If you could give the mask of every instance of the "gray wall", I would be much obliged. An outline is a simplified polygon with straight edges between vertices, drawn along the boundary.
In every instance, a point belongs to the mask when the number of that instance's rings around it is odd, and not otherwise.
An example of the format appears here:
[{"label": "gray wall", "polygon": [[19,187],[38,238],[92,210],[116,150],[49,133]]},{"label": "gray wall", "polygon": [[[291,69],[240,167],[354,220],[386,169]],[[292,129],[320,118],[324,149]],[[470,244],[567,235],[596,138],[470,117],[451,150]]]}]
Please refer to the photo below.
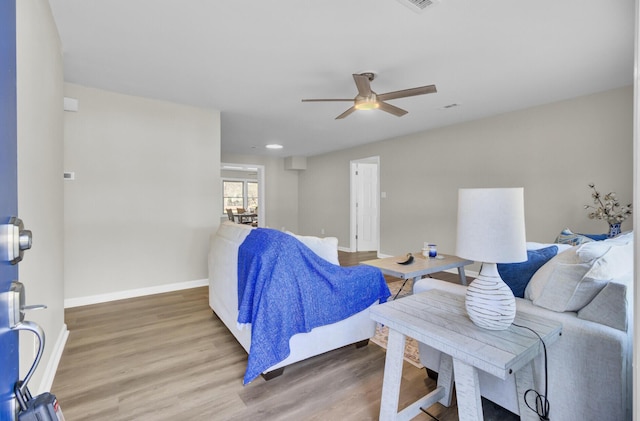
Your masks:
[{"label": "gray wall", "polygon": [[[276,229],[285,229],[297,233],[299,228],[298,221],[299,217],[298,206],[298,170],[285,170],[283,158],[262,156],[226,153],[222,152],[222,162],[227,163],[248,164],[261,165],[265,167],[265,203],[264,208],[266,219],[266,226]],[[227,219],[225,214],[221,219]]]},{"label": "gray wall", "polygon": [[[25,223],[25,227],[33,231],[33,247],[26,254],[19,268],[20,279],[25,285],[27,304],[47,304],[47,310],[27,312],[27,319],[37,322],[44,330],[47,340],[43,358],[29,385],[31,391],[35,394],[48,389],[52,383],[55,368],[62,351],[67,332],[64,323],[63,297],[64,291],[63,266],[63,128],[62,122],[63,74],[61,45],[48,2],[44,0],[16,1],[17,13],[17,105],[18,159],[18,202],[19,214]],[[20,333],[21,379],[25,375],[34,358],[35,336],[28,333]]]},{"label": "gray wall", "polygon": [[[420,249],[424,241],[438,243],[440,252],[453,253],[455,249],[457,194],[458,188],[487,187],[524,187],[527,237],[530,241],[551,242],[565,226],[579,232],[601,233],[607,230],[606,222],[589,220],[583,206],[591,202],[589,183],[594,182],[601,192],[616,191],[621,201],[631,204],[633,197],[633,87],[614,90],[394,139],[323,155],[308,158],[306,171],[299,172],[299,226],[301,234],[318,235],[322,227],[328,235],[338,236],[341,247],[349,247],[349,160],[380,156],[380,188],[388,196],[381,200],[380,253],[396,255]],[[623,230],[632,230],[631,219],[623,223]]]},{"label": "gray wall", "polygon": [[106,294],[206,279],[209,235],[217,229],[222,202],[220,176],[220,112],[125,95],[65,83],[65,95],[79,100],[79,112],[65,112],[65,140],[64,159],[65,171],[75,171],[75,181],[65,181],[65,242],[64,246],[66,299]]}]

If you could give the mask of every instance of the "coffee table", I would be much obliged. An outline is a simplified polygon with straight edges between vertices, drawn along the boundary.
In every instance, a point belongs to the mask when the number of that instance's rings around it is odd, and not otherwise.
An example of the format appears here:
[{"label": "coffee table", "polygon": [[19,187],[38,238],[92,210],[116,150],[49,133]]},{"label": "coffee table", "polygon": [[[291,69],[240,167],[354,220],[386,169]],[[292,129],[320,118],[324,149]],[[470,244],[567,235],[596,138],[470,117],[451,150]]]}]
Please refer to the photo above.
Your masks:
[{"label": "coffee table", "polygon": [[406,260],[406,256],[382,258],[360,262],[362,264],[376,267],[380,269],[383,274],[406,280],[398,293],[402,290],[409,279],[417,280],[423,277],[422,276],[455,268],[458,269],[459,278],[462,285],[467,285],[464,266],[474,263],[473,261],[460,258],[456,256],[440,254],[435,258],[424,257],[421,252],[413,253],[414,260],[411,264],[403,265],[396,263]]},{"label": "coffee table", "polygon": [[[538,333],[548,347],[561,335],[562,324],[542,317],[518,312],[513,325],[506,330],[498,331],[487,330],[475,326],[467,316],[464,305],[464,296],[434,289],[372,307],[370,311],[370,318],[389,327],[389,334],[385,365],[379,420],[409,420],[418,415],[423,407],[427,408],[437,402],[449,407],[450,403],[455,379],[459,421],[482,420],[483,416],[478,379],[478,368],[501,379],[514,374],[518,396],[521,420],[538,420],[537,415],[528,409],[524,400],[524,391],[533,388],[532,360],[541,352],[543,347],[538,337],[526,329],[515,325],[525,326]],[[434,391],[398,412],[398,408],[405,339],[407,335],[442,352],[437,387]]]}]

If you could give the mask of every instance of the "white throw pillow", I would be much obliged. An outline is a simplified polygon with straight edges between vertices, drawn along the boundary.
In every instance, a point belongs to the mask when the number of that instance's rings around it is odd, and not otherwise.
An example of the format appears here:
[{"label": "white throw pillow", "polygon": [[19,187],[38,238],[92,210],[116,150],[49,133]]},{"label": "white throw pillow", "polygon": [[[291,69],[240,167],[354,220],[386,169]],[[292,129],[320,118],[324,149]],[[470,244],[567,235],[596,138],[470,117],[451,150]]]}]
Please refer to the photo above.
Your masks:
[{"label": "white throw pillow", "polygon": [[602,289],[608,282],[603,280],[590,278],[585,276],[593,266],[592,262],[586,263],[581,261],[577,254],[578,245],[559,254],[550,260],[534,274],[525,291],[525,297],[532,300],[532,304],[558,312],[573,311],[578,311],[590,302]]},{"label": "white throw pillow", "polygon": [[316,254],[322,258],[335,265],[339,265],[338,254],[338,239],[335,237],[326,237],[322,238],[313,236],[303,236],[295,234],[292,232],[286,231],[286,233],[295,237],[304,244]]},{"label": "white throw pillow", "polygon": [[613,238],[598,242],[586,243],[578,247],[576,252],[578,257],[582,262],[591,263],[591,268],[585,276],[593,279],[604,280],[610,280],[623,277],[633,270],[633,235],[630,233]]},{"label": "white throw pillow", "polygon": [[[534,301],[540,297],[547,284],[552,278],[554,275],[555,268],[559,265],[572,265],[582,263],[578,258],[576,254],[576,251],[579,246],[575,246],[560,252],[541,267],[532,277],[525,290],[525,298]],[[588,266],[581,271],[579,271],[572,276],[576,277],[579,276],[578,280],[582,278],[589,268]]]}]

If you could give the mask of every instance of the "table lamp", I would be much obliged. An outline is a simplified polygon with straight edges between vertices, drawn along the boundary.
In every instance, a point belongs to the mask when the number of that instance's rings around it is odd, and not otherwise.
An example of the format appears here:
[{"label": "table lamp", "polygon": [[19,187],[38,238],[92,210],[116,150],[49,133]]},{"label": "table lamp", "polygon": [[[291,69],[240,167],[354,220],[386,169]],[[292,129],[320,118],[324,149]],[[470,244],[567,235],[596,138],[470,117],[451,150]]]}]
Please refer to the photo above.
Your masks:
[{"label": "table lamp", "polygon": [[497,263],[513,263],[527,261],[523,188],[481,188],[479,189],[459,189],[456,253],[457,256],[482,263],[479,275],[467,288],[465,302],[467,313],[473,323],[480,327],[492,330],[503,330],[509,328],[515,317],[516,309],[514,296],[510,288],[501,278],[497,269]]}]

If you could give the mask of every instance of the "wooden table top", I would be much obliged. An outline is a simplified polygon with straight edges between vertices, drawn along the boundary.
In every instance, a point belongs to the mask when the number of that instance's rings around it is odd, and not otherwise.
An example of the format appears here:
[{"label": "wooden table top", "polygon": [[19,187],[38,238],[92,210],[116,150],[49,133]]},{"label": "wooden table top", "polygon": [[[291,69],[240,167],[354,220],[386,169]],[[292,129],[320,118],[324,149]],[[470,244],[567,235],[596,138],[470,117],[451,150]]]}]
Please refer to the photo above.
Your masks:
[{"label": "wooden table top", "polygon": [[[445,291],[434,289],[375,306],[370,309],[370,315],[372,319],[430,346],[442,352],[502,379],[521,368],[532,360],[543,349],[538,337],[526,329],[512,325],[508,329],[500,331],[487,330],[476,326],[467,316],[464,304],[464,297]],[[561,333],[563,324],[537,316],[518,312],[513,323],[531,328],[541,336],[547,346],[557,340]]]},{"label": "wooden table top", "polygon": [[414,257],[414,261],[410,264],[404,266],[396,262],[406,261],[406,256],[397,256],[360,262],[362,264],[377,267],[385,274],[403,279],[412,278],[463,266],[468,265],[473,263],[473,261],[460,258],[456,256],[439,254],[443,258],[434,258],[424,257],[420,251],[416,253],[412,253]]}]

